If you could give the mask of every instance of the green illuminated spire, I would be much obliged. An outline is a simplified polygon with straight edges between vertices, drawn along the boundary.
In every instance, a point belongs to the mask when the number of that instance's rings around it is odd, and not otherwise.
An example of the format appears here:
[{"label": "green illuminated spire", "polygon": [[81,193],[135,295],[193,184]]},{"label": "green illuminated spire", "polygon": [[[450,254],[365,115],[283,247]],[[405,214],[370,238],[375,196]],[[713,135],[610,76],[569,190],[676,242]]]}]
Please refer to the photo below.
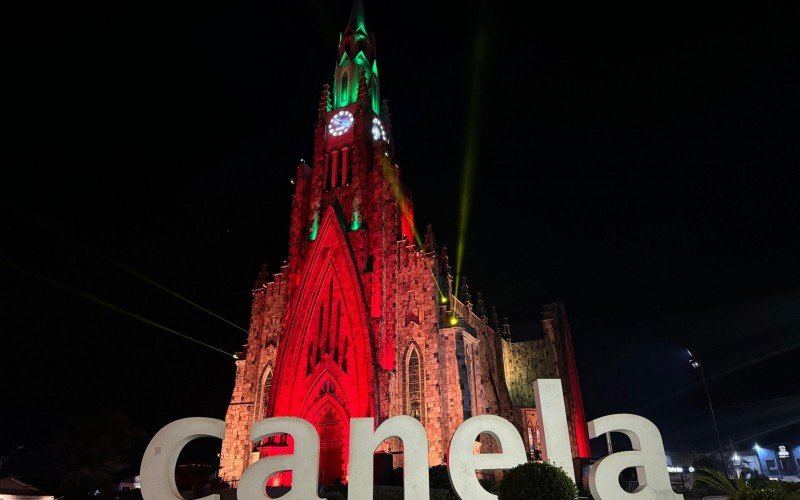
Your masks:
[{"label": "green illuminated spire", "polygon": [[349,22],[349,26],[352,27],[355,32],[360,32],[366,35],[366,17],[365,19],[363,0],[354,0],[352,8]]},{"label": "green illuminated spire", "polygon": [[334,74],[333,97],[333,109],[339,108],[350,105],[358,100],[358,89],[360,77],[363,73],[366,81],[368,103],[375,114],[380,114],[380,105],[377,62],[375,52],[373,36],[367,32],[363,0],[354,0],[348,23],[340,37],[336,68]]}]

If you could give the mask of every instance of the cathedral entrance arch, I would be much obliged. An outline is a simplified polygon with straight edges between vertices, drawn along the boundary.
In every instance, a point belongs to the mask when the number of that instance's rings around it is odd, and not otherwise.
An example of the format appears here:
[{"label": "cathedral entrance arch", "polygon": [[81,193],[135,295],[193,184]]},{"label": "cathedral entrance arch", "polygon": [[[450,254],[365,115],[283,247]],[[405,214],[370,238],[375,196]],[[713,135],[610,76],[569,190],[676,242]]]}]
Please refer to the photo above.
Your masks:
[{"label": "cathedral entrance arch", "polygon": [[346,457],[348,456],[349,416],[344,407],[331,395],[326,394],[302,417],[310,421],[317,430],[320,440],[319,471],[319,484],[332,484],[338,480],[345,481],[347,472],[345,468],[347,462]]},{"label": "cathedral entrance arch", "polygon": [[346,401],[353,417],[366,417],[374,415],[375,350],[373,338],[368,322],[369,314],[363,288],[353,253],[336,209],[329,205],[322,219],[316,240],[306,260],[295,297],[290,304],[286,320],[286,330],[281,340],[282,344],[278,354],[269,402],[269,416],[299,416],[307,409],[304,404],[313,394],[313,389],[323,372],[331,372],[340,388],[339,399]]},{"label": "cathedral entrance arch", "polygon": [[320,223],[316,239],[306,260],[295,297],[290,304],[286,320],[286,329],[279,352],[271,385],[267,416],[296,416],[306,419],[316,427],[321,439],[320,484],[332,484],[336,479],[345,480],[348,460],[349,418],[375,416],[375,349],[368,321],[369,315],[354,256],[336,208],[328,207]]}]

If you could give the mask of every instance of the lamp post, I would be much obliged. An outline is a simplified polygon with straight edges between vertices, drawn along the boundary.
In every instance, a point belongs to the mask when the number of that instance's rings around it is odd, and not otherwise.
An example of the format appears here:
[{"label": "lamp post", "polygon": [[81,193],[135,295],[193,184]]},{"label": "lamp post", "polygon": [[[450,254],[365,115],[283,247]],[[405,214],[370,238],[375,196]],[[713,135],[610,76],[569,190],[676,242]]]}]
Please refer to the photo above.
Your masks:
[{"label": "lamp post", "polygon": [[0,455],[0,471],[2,471],[2,468],[9,459],[19,450],[24,448],[24,445],[20,445],[20,446],[13,450],[9,455],[5,456]]},{"label": "lamp post", "polygon": [[718,444],[719,452],[725,473],[730,477],[728,467],[724,457],[721,441],[718,429],[714,411],[702,365],[699,355],[693,353],[687,349],[687,351],[691,357],[689,362],[693,369],[699,369],[707,398]]}]

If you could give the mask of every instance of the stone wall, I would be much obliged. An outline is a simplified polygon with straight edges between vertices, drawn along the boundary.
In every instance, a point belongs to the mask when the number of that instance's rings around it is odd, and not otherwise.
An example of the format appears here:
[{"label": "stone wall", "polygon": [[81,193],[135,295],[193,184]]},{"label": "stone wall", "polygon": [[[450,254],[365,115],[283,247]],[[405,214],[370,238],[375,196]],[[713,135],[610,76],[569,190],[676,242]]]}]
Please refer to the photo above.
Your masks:
[{"label": "stone wall", "polygon": [[519,342],[511,342],[502,340],[503,367],[512,403],[515,407],[535,407],[535,400],[533,390],[533,383],[537,378],[549,378],[549,371],[544,352],[545,348],[544,341],[538,340]]},{"label": "stone wall", "polygon": [[273,367],[281,334],[287,293],[285,273],[277,273],[269,283],[259,282],[253,292],[253,300],[248,341],[236,362],[236,374],[233,392],[226,416],[226,433],[223,440],[220,458],[220,474],[224,481],[234,481],[239,479],[244,470],[250,463],[253,444],[250,440],[250,429],[253,423],[263,418],[266,396],[264,384],[268,369]]}]

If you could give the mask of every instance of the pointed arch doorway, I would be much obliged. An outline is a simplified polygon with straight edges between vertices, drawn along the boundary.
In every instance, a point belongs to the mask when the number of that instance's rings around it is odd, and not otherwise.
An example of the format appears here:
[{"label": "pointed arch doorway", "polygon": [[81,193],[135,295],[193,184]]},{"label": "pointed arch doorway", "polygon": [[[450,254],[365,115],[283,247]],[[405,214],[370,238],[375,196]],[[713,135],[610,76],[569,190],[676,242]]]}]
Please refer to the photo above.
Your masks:
[{"label": "pointed arch doorway", "polygon": [[349,452],[347,439],[348,435],[349,419],[346,409],[334,397],[326,395],[311,408],[303,418],[307,419],[318,431],[320,442],[319,469],[319,485],[331,485],[338,480],[344,482],[347,477],[347,471],[343,469],[347,463],[347,457]]}]

